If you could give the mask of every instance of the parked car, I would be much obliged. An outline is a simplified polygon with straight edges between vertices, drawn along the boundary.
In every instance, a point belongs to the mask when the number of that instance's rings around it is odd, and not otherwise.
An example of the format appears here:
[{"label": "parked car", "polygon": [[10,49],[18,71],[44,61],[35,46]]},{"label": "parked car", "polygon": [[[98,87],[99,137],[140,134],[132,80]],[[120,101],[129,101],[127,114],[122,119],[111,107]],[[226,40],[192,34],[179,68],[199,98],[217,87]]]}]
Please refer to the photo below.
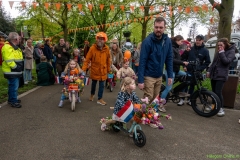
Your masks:
[{"label": "parked car", "polygon": [[[205,44],[206,47],[209,51],[210,57],[212,62],[214,56],[216,44],[217,42],[217,37],[213,37],[209,39]],[[235,43],[238,50],[240,51],[240,33],[231,33],[231,37],[230,42],[234,42]],[[240,66],[240,59],[238,63]]]}]

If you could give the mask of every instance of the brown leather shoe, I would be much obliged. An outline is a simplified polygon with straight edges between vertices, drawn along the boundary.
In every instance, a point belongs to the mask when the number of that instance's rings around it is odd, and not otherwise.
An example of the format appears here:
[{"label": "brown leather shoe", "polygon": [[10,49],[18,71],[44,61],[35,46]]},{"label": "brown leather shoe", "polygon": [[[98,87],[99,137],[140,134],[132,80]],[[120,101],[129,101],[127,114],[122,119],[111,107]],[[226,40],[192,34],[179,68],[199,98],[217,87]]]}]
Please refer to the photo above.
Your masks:
[{"label": "brown leather shoe", "polygon": [[105,105],[108,104],[104,101],[103,100],[103,99],[101,99],[97,101],[97,104]]},{"label": "brown leather shoe", "polygon": [[89,101],[93,101],[94,99],[94,95],[91,95],[89,99]]}]

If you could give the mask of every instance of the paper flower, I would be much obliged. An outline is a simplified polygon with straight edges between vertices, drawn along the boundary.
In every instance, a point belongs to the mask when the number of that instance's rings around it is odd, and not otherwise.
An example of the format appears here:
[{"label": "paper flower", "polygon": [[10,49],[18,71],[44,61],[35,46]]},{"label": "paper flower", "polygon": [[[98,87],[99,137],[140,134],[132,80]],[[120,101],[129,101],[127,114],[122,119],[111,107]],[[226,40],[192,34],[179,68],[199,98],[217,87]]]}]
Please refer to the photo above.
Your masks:
[{"label": "paper flower", "polygon": [[141,99],[142,102],[148,104],[149,104],[149,100],[148,97],[143,98],[145,99]]}]

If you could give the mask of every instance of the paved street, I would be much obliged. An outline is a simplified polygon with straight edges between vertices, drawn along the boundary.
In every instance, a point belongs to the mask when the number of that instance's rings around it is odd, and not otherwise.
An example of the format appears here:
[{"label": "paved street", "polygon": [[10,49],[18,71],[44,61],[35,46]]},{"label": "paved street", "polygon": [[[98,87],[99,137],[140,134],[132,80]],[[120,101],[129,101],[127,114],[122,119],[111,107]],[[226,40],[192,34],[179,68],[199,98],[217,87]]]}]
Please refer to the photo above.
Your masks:
[{"label": "paved street", "polygon": [[[62,85],[52,85],[54,86],[42,87],[20,98],[23,106],[21,109],[12,108],[8,105],[2,105],[0,112],[0,160],[93,160],[97,159],[116,160],[133,160],[137,159],[150,160],[189,160],[220,159],[240,159],[240,124],[237,123],[240,116],[240,110],[226,110],[226,116],[221,118],[216,116],[209,118],[197,116],[190,106],[186,105],[180,107],[172,103],[168,103],[167,110],[172,116],[174,120],[161,119],[165,128],[162,130],[153,129],[148,126],[141,125],[147,139],[146,145],[142,148],[135,146],[132,139],[122,132],[117,133],[113,131],[101,132],[99,120],[103,117],[112,115],[112,111],[108,108],[114,105],[119,87],[114,88],[113,93],[106,89],[104,92],[104,100],[108,103],[107,106],[101,106],[96,103],[96,96],[94,102],[87,101],[90,94],[90,86],[85,87],[85,92],[81,99],[83,103],[78,103],[75,112],[70,111],[70,101],[64,101],[63,108],[58,108]],[[142,96],[141,90],[137,90],[138,95]]]}]

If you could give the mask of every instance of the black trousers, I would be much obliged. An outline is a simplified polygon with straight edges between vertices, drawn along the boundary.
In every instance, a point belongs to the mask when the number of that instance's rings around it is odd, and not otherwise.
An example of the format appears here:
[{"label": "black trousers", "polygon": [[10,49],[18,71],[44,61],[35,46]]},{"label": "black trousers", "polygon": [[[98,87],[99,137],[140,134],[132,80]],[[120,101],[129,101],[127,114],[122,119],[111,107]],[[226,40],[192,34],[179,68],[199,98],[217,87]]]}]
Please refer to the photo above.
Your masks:
[{"label": "black trousers", "polygon": [[212,91],[219,97],[220,101],[221,102],[220,107],[223,108],[224,102],[222,92],[225,81],[217,80],[211,80]]}]

